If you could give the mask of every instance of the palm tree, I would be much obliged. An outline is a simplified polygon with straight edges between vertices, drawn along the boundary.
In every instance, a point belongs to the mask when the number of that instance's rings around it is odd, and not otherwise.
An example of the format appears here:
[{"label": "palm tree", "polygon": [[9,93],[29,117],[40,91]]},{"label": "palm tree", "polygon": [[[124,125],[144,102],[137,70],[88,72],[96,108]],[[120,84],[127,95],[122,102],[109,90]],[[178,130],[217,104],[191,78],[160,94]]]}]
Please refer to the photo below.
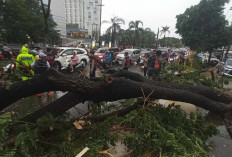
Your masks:
[{"label": "palm tree", "polygon": [[165,38],[167,31],[170,35],[170,31],[169,28],[171,28],[167,26],[163,27],[162,25],[162,30],[160,31],[162,35],[163,33],[164,35],[163,41],[164,40],[163,46],[165,46]]},{"label": "palm tree", "polygon": [[104,21],[101,23],[111,23],[111,25],[107,30],[107,32],[112,32],[111,35],[111,41],[114,46],[116,39],[116,32],[120,30],[121,27],[120,24],[125,24],[125,23],[124,19],[120,18],[116,16],[110,19],[112,20],[109,21]]},{"label": "palm tree", "polygon": [[151,35],[152,30],[149,28],[144,28],[146,29],[142,29],[142,45],[143,49],[144,47],[148,48],[148,40],[150,33]]},{"label": "palm tree", "polygon": [[135,46],[136,42],[136,38],[138,38],[138,33],[140,28],[141,31],[141,27],[139,27],[139,25],[140,23],[143,27],[143,22],[139,20],[135,20],[137,21],[130,21],[129,24],[129,29],[132,30],[133,28],[134,32],[134,41],[133,46]]}]

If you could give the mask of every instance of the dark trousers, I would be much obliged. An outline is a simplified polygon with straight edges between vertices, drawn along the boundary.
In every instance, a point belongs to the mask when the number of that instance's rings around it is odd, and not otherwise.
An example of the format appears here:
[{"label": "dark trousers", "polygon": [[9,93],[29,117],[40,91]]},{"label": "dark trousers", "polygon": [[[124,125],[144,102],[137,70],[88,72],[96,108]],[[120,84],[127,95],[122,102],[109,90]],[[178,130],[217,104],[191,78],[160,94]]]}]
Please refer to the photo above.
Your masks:
[{"label": "dark trousers", "polygon": [[146,76],[147,72],[147,67],[144,67],[144,76]]}]

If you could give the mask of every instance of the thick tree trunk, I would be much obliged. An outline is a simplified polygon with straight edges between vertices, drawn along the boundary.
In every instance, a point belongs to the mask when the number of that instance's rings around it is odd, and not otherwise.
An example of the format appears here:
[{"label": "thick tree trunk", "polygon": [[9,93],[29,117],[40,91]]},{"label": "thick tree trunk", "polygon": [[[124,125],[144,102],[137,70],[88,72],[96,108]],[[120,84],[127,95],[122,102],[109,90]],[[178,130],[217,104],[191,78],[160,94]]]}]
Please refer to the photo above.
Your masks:
[{"label": "thick tree trunk", "polygon": [[[106,101],[117,101],[115,100],[143,97],[143,91],[146,97],[152,92],[150,98],[157,99],[163,99],[181,101],[191,103],[202,108],[220,113],[231,111],[232,106],[224,103],[224,100],[219,99],[221,96],[228,99],[225,101],[232,102],[229,96],[221,92],[208,89],[208,88],[189,86],[178,84],[167,84],[159,82],[150,82],[143,78],[136,78],[137,74],[123,71],[112,74],[111,77],[105,78],[97,78],[90,80],[90,79],[73,75],[65,75],[58,72],[53,69],[49,69],[45,74],[34,78],[33,79],[14,84],[8,89],[0,90],[0,109],[3,109],[15,101],[25,97],[48,91],[68,91],[72,92],[64,96],[55,102],[38,111],[31,119],[36,117],[37,118],[47,112],[49,112],[55,115],[59,115],[78,103],[86,101],[93,101],[97,102]],[[207,91],[211,94],[206,93]]]},{"label": "thick tree trunk", "polygon": [[209,66],[211,58],[212,54],[212,49],[209,53],[208,64]]}]

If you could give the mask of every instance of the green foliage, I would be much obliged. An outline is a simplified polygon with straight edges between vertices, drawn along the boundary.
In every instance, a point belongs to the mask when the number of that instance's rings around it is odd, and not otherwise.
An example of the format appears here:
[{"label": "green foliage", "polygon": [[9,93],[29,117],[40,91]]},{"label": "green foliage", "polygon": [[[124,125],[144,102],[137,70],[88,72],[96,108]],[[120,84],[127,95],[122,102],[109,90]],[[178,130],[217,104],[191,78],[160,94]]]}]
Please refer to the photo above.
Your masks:
[{"label": "green foliage", "polygon": [[163,156],[197,156],[201,157],[203,156],[207,156],[207,152],[203,149],[205,145],[207,138],[218,133],[214,126],[206,124],[204,120],[200,114],[191,114],[190,118],[187,118],[187,114],[181,110],[179,106],[170,105],[170,106],[166,108],[160,105],[158,106],[148,106],[151,111],[147,112],[139,111],[134,111],[127,115],[122,124],[135,128],[136,131],[131,133],[127,133],[124,138],[124,142],[130,150],[136,150],[133,156],[143,156],[145,152],[149,152],[153,156],[159,156],[160,153]]},{"label": "green foliage", "polygon": [[0,32],[5,41],[5,42],[22,43],[30,43],[31,41],[36,42],[47,42],[51,43],[51,44],[59,41],[59,36],[58,32],[53,29],[56,27],[56,23],[53,22],[51,16],[48,21],[49,32],[45,34],[45,28],[44,17],[42,12],[42,8],[39,1],[33,0],[7,0],[4,4],[1,11],[2,17],[2,21],[3,25],[2,25],[0,30],[5,30],[1,32]]},{"label": "green foliage", "polygon": [[[178,65],[178,63],[176,62],[172,63],[168,63],[165,68],[165,71],[163,76],[163,80],[164,82],[173,83],[187,84],[191,85],[206,86],[208,87],[221,89],[225,86],[224,85],[229,83],[229,79],[231,78],[223,77],[216,77],[213,81],[211,77],[206,77],[206,75],[205,74],[201,72],[201,64],[197,57],[195,55],[193,58],[192,69],[190,66],[191,62],[188,58],[186,61],[186,65]],[[177,72],[178,74],[176,75],[175,73]]]},{"label": "green foliage", "polygon": [[222,7],[229,1],[227,0],[201,0],[201,2],[197,5],[193,6],[189,8],[182,14],[176,16],[177,20],[176,26],[177,30],[177,34],[178,33],[182,36],[182,40],[184,44],[188,46],[193,50],[197,50],[210,51],[210,53],[213,49],[221,47],[227,44],[226,33],[226,26],[227,22],[223,13],[224,8]]},{"label": "green foliage", "polygon": [[[76,155],[87,146],[90,150],[85,155],[89,157],[100,157],[105,156],[98,153],[100,151],[108,149],[110,144],[114,146],[115,141],[121,140],[127,147],[127,148],[135,151],[133,156],[142,156],[146,153],[149,153],[153,156],[157,156],[161,154],[164,156],[207,156],[207,153],[204,148],[206,140],[211,136],[217,134],[217,131],[215,127],[205,122],[203,117],[199,114],[194,114],[188,115],[177,106],[171,105],[168,107],[148,105],[146,110],[140,108],[131,112],[123,117],[112,117],[105,120],[104,122],[91,124],[82,124],[83,129],[79,130],[73,126],[74,119],[68,119],[68,115],[64,115],[60,117],[56,118],[49,114],[38,119],[36,123],[31,123],[23,122],[11,117],[10,113],[5,114],[0,116],[0,125],[1,129],[0,136],[0,154],[15,154],[23,156],[55,156],[62,157],[64,156],[71,157]],[[2,146],[3,142],[12,135],[16,135],[15,147]],[[132,131],[119,130],[119,134],[113,133],[109,130],[118,126],[122,126],[133,129]],[[127,106],[135,102],[133,99],[122,102]]]}]

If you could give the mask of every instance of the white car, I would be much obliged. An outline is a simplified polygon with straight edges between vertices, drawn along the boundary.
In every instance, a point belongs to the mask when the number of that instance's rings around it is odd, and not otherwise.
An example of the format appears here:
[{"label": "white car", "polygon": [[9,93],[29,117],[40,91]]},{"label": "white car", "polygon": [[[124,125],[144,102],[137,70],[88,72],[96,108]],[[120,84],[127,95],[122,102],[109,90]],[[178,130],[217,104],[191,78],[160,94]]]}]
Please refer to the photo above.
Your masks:
[{"label": "white car", "polygon": [[125,57],[124,56],[125,52],[128,52],[129,57],[131,62],[132,63],[136,62],[139,58],[141,54],[141,53],[139,49],[126,49],[124,50],[117,55],[116,60],[119,64],[123,64],[122,63]]},{"label": "white car", "polygon": [[66,68],[67,68],[69,64],[74,51],[77,51],[78,56],[79,60],[79,61],[83,66],[84,67],[86,66],[89,61],[89,56],[88,58],[87,53],[85,49],[79,48],[63,47],[59,49],[63,49],[62,50],[59,56],[58,55],[58,59],[57,57],[54,62],[54,66],[57,70],[61,71],[61,69]]}]

